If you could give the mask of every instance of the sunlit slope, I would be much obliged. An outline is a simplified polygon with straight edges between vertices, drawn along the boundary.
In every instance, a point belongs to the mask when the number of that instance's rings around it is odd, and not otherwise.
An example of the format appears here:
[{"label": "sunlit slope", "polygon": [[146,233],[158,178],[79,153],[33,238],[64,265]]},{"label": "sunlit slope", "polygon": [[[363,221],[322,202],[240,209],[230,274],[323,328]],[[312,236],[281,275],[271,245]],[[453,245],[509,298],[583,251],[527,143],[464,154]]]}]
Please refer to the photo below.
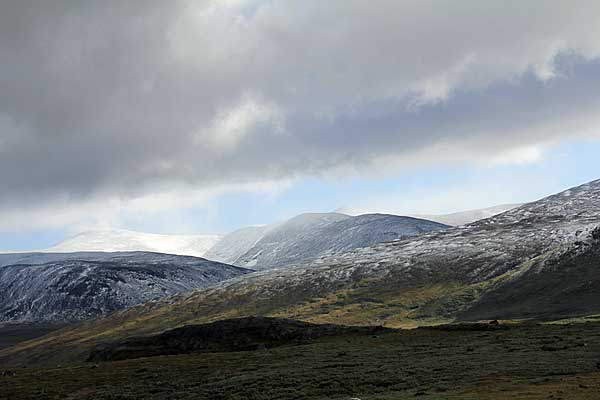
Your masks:
[{"label": "sunlit slope", "polygon": [[139,232],[124,230],[94,230],[83,232],[65,240],[43,252],[62,252],[103,251],[107,252],[126,251],[142,251],[201,257],[205,256],[206,252],[220,240],[220,235],[170,235]]}]

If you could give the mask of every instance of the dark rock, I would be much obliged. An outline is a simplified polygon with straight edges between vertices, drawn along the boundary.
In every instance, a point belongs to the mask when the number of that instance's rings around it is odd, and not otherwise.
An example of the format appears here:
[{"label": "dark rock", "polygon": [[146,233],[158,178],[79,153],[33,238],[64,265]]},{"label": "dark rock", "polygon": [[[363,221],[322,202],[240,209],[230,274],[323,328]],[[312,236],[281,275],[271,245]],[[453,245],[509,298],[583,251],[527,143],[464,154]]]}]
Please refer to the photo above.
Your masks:
[{"label": "dark rock", "polygon": [[329,324],[317,325],[304,322],[280,318],[256,317],[241,318],[217,321],[212,323],[199,325],[190,325],[164,332],[158,335],[132,338],[122,342],[103,345],[98,347],[92,351],[87,361],[91,362],[120,360],[154,356],[209,352],[250,351],[264,350],[278,346],[304,344],[321,337],[355,334],[360,335],[371,335],[375,332],[381,333],[394,331],[390,329],[377,327],[352,327]]}]

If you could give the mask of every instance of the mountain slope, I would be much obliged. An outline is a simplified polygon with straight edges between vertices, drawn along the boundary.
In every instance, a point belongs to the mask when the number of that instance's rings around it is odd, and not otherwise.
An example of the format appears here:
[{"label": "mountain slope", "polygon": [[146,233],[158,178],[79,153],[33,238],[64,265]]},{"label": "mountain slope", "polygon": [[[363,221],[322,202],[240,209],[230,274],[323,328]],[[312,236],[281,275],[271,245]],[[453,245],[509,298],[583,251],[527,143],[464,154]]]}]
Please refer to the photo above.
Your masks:
[{"label": "mountain slope", "polygon": [[515,276],[494,283],[481,297],[477,302],[459,315],[461,319],[472,320],[492,318],[511,319],[536,318],[550,319],[600,313],[600,228],[596,228],[588,238],[576,242],[565,251],[561,249],[546,254],[525,265]]},{"label": "mountain slope", "polygon": [[0,321],[10,321],[57,322],[88,319],[150,300],[201,287],[250,272],[251,271],[198,258],[163,254],[134,252],[136,253],[107,253],[39,254],[3,255],[0,259]]},{"label": "mountain slope", "polygon": [[429,221],[408,217],[380,214],[370,214],[353,217],[336,213],[314,214],[302,214],[262,232],[263,236],[251,247],[233,262],[236,265],[252,268],[263,269],[287,266],[330,254],[347,251],[430,231],[445,229],[447,226]]},{"label": "mountain slope", "polygon": [[415,215],[415,217],[429,220],[452,226],[458,226],[471,223],[497,215],[521,206],[523,204],[504,204],[482,209],[469,210],[447,214],[437,215]]},{"label": "mountain slope", "polygon": [[205,257],[208,259],[233,265],[237,265],[238,259],[256,244],[274,225],[264,225],[266,226],[247,227],[239,229],[224,236],[212,247],[206,252]]},{"label": "mountain slope", "polygon": [[446,229],[449,227],[436,222],[409,217],[383,214],[364,214],[333,223],[325,227],[317,238],[313,238],[309,246],[314,249],[311,257],[317,255],[322,256],[349,251],[357,248],[366,247],[379,243],[387,242],[424,233]]},{"label": "mountain slope", "polygon": [[107,252],[126,251],[143,251],[203,257],[205,253],[219,241],[220,236],[216,235],[166,235],[137,232],[125,230],[98,230],[84,232],[57,244],[43,252],[62,252],[103,251]]},{"label": "mountain slope", "polygon": [[297,257],[304,258],[301,247],[305,243],[322,229],[332,223],[352,218],[346,215],[335,213],[308,213],[301,214],[271,228],[247,251],[236,260],[236,265],[261,269],[279,266],[289,264],[294,255]]},{"label": "mountain slope", "polygon": [[[309,264],[252,274],[189,293],[180,294],[157,302],[143,304],[87,325],[51,335],[41,340],[0,352],[0,360],[27,362],[36,357],[47,362],[85,357],[97,340],[109,342],[133,335],[148,334],[183,325],[251,315],[282,316],[312,322],[329,322],[364,325],[409,326],[433,324],[483,316],[490,318],[511,315],[545,319],[562,318],[600,312],[600,296],[597,291],[598,278],[594,271],[598,265],[589,249],[597,248],[598,233],[596,229],[600,223],[600,179],[509,211],[500,215],[465,226],[430,233],[318,259]],[[576,293],[586,299],[585,304],[575,302],[568,307],[556,306],[560,295],[543,297],[538,294],[550,293]],[[536,304],[530,302],[528,314],[511,313],[510,306],[522,299],[540,299]],[[568,275],[552,277],[552,265],[558,265],[558,270],[569,267],[577,275],[575,285]],[[509,289],[503,308],[494,309],[493,294]],[[572,258],[574,254],[588,254],[586,264]],[[542,265],[542,269],[532,269],[535,265]],[[530,275],[537,270],[540,275]]]}]

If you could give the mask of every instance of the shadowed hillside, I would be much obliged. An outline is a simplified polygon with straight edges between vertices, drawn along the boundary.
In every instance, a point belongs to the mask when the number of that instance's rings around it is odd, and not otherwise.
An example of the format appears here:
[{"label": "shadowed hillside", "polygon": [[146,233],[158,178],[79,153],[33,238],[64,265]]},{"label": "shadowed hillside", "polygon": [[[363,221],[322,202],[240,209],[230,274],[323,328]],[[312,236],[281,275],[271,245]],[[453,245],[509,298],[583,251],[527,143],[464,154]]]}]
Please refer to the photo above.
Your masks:
[{"label": "shadowed hillside", "polygon": [[84,253],[35,253],[0,255],[0,321],[45,322],[65,322],[89,319],[144,302],[199,288],[224,280],[252,272],[246,269],[210,261],[201,258],[144,252]]}]

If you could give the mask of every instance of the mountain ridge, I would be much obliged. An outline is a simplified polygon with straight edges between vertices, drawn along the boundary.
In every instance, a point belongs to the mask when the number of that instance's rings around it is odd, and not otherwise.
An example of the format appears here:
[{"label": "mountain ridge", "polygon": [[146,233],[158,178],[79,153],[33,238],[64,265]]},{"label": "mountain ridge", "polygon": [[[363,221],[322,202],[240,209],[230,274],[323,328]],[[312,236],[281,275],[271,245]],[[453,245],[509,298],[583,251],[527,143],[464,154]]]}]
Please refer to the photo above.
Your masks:
[{"label": "mountain ridge", "polygon": [[[48,248],[38,250],[35,252],[52,253],[91,252],[117,252],[144,251],[180,255],[187,255],[205,258],[220,262],[241,266],[252,267],[252,248],[271,231],[279,229],[288,223],[304,216],[320,216],[336,215],[341,217],[345,216],[351,218],[362,217],[370,215],[386,215],[392,218],[412,218],[436,222],[444,225],[453,226],[461,225],[492,216],[513,208],[521,204],[507,204],[480,209],[441,215],[409,215],[405,216],[382,213],[373,213],[354,215],[347,215],[341,212],[323,213],[308,213],[300,214],[285,221],[268,225],[243,227],[223,235],[209,234],[160,234],[121,229],[87,230],[67,238]],[[375,243],[368,242],[355,245],[355,248],[364,247]],[[2,254],[22,253],[22,251],[6,251]],[[397,235],[390,239],[398,239]],[[260,250],[254,250],[255,254]]]}]

